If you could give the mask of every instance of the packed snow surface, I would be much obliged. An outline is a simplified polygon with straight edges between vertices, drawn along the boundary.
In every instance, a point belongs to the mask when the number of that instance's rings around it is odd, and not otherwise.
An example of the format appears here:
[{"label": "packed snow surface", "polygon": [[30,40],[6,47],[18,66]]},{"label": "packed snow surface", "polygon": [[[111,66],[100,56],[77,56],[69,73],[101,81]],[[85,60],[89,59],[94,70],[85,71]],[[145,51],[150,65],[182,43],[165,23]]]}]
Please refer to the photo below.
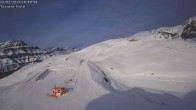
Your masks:
[{"label": "packed snow surface", "polygon": [[[194,43],[190,43],[179,40],[138,40],[130,42],[126,38],[122,39],[118,39],[110,40],[93,45],[78,52],[67,55],[63,55],[49,58],[40,63],[34,64],[29,64],[11,75],[0,80],[0,110],[196,110],[196,50],[196,46]],[[66,95],[57,98],[49,96],[50,89],[56,86],[57,87],[64,87],[67,91]],[[39,80],[35,79],[39,77],[43,77]]]}]

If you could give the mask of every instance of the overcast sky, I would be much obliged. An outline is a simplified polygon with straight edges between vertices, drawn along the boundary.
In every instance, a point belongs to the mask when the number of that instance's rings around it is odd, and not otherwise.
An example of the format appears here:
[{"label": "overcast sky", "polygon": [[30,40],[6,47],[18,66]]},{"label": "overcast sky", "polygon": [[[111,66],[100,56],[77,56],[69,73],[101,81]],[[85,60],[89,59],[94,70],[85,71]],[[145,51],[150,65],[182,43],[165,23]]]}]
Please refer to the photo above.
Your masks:
[{"label": "overcast sky", "polygon": [[85,47],[94,43],[109,39],[115,38],[126,37],[134,34],[140,31],[150,30],[155,28],[162,27],[173,26],[181,24],[187,19],[191,17],[196,15],[196,0],[38,0],[38,4],[34,5],[29,5],[24,9],[0,9],[0,42],[13,39],[18,40],[23,40],[31,45],[38,46],[44,48],[54,45],[55,46],[74,46]]}]

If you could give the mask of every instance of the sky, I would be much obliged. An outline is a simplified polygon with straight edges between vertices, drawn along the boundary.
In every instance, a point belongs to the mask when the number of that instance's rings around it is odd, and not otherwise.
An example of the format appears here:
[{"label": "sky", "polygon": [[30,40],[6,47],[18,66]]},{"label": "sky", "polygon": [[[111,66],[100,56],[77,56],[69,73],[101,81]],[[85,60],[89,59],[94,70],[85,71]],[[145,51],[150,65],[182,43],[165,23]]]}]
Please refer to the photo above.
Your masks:
[{"label": "sky", "polygon": [[44,48],[51,46],[57,46],[61,47],[66,46],[73,46],[83,48],[96,43],[109,39],[119,38],[123,37],[127,37],[141,31],[145,31],[155,29],[161,27],[168,27],[182,24],[183,22],[191,17],[196,16],[196,0],[37,0],[38,4],[27,4],[24,9],[20,9],[16,8],[12,9],[4,8],[0,8],[0,42],[8,40],[23,40],[29,44],[37,47]]}]

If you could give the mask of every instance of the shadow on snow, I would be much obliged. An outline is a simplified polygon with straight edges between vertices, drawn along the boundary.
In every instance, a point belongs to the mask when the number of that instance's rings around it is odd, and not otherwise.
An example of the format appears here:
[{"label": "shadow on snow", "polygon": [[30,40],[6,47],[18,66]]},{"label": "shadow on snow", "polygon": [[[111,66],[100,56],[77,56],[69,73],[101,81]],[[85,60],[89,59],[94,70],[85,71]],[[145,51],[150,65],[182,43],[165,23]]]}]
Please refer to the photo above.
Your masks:
[{"label": "shadow on snow", "polygon": [[112,92],[96,99],[91,101],[86,107],[86,110],[132,110],[130,109],[135,110],[196,110],[196,103],[195,105],[196,99],[196,91],[191,92],[187,94],[182,98],[177,97],[171,94],[165,93],[154,93],[148,92],[143,89],[139,88],[133,88],[129,90],[124,92]]}]

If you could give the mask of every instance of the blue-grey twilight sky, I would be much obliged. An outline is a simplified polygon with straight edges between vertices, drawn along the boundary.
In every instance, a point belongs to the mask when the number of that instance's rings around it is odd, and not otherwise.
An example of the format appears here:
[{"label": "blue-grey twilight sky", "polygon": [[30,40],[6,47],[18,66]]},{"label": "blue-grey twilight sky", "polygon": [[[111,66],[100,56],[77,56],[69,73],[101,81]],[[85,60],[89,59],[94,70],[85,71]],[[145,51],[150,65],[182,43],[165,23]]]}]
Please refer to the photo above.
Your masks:
[{"label": "blue-grey twilight sky", "polygon": [[43,48],[54,45],[55,46],[76,46],[83,47],[105,40],[115,38],[126,37],[134,34],[140,31],[151,30],[160,27],[173,26],[181,24],[187,19],[191,17],[196,15],[196,0],[38,0],[38,5],[30,5],[23,9],[0,9],[0,42],[12,39],[18,40],[19,39],[23,40],[29,44]]}]

